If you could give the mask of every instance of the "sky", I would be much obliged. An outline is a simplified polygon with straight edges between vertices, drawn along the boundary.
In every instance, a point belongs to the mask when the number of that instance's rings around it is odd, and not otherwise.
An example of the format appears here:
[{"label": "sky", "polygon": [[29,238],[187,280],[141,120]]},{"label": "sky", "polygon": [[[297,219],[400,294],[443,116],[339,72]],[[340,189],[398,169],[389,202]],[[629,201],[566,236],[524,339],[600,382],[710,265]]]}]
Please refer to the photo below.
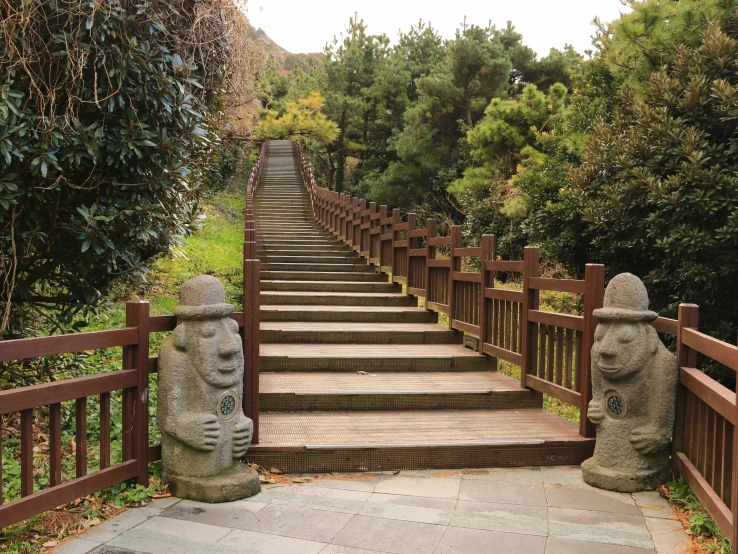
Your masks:
[{"label": "sky", "polygon": [[572,44],[579,53],[591,48],[591,39],[595,31],[591,23],[596,15],[606,22],[618,18],[621,11],[626,11],[620,0],[430,0],[421,2],[413,0],[247,0],[247,14],[252,25],[262,28],[272,40],[292,53],[321,52],[325,44],[342,32],[356,11],[368,26],[368,31],[373,34],[386,34],[394,42],[400,29],[406,30],[420,19],[431,22],[444,38],[453,38],[456,29],[466,17],[469,23],[485,25],[490,21],[499,27],[505,27],[507,20],[512,21],[517,31],[523,35],[524,43],[532,48],[541,56],[546,55],[552,47],[561,48],[566,44]]}]

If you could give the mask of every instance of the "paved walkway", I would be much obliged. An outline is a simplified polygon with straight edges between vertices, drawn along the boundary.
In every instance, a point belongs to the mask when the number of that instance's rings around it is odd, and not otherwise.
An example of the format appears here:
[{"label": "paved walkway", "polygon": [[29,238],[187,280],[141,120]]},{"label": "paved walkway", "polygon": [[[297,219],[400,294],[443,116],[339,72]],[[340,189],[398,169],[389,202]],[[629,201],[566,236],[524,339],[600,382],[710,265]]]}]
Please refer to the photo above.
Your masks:
[{"label": "paved walkway", "polygon": [[181,553],[250,554],[486,554],[493,553],[516,554],[615,554],[678,553],[689,542],[668,504],[658,493],[618,494],[598,490],[583,484],[578,466],[510,469],[426,471],[308,476],[310,482],[266,485],[260,494],[250,499],[229,504],[211,505],[171,498],[158,500],[144,508],[130,510],[56,549],[58,554],[121,554],[133,551],[157,554]]}]

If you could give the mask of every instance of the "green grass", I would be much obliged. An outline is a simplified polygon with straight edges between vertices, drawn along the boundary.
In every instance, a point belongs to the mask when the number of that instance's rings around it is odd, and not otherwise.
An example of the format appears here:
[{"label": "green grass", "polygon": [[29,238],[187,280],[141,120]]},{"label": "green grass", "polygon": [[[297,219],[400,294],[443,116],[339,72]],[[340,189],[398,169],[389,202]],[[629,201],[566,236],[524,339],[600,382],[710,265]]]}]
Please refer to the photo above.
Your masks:
[{"label": "green grass", "polygon": [[693,536],[704,552],[727,554],[732,552],[731,546],[713,519],[698,500],[684,480],[680,478],[680,480],[666,484],[666,496],[674,507],[686,517],[688,522],[688,533]]},{"label": "green grass", "polygon": [[238,191],[226,191],[209,197],[203,204],[203,212],[204,218],[200,220],[201,229],[185,240],[184,246],[166,258],[160,259],[153,268],[152,280],[158,284],[151,297],[152,312],[158,314],[171,313],[171,309],[178,304],[177,291],[184,281],[202,274],[208,274],[217,277],[223,281],[226,289],[226,301],[242,307],[244,222],[245,195]]}]

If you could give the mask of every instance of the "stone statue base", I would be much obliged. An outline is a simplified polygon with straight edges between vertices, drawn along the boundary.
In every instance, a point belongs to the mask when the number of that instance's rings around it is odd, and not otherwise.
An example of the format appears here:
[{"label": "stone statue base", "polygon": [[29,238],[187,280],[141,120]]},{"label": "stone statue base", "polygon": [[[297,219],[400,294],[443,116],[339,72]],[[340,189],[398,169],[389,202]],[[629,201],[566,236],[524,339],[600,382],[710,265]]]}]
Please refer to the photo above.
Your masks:
[{"label": "stone statue base", "polygon": [[212,477],[192,477],[163,473],[162,478],[169,485],[169,489],[172,495],[179,498],[209,503],[218,503],[236,501],[256,495],[261,489],[259,474],[249,466],[237,461],[233,466],[223,473]]},{"label": "stone statue base", "polygon": [[621,472],[610,468],[605,468],[597,465],[592,457],[581,463],[583,479],[585,483],[598,488],[617,492],[630,493],[653,490],[672,478],[671,471],[667,465],[646,471],[636,471]]}]

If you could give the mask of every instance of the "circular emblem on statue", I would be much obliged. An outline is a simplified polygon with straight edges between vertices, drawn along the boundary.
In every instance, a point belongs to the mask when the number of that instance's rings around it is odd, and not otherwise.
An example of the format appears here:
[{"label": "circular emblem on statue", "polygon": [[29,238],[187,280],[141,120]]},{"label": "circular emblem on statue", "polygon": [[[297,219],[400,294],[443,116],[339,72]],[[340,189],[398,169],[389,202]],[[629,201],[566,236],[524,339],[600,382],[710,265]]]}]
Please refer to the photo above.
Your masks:
[{"label": "circular emblem on statue", "polygon": [[218,399],[216,409],[218,417],[222,420],[227,421],[231,419],[236,414],[239,398],[236,392],[232,391],[223,392]]},{"label": "circular emblem on statue", "polygon": [[626,405],[624,399],[620,395],[613,391],[606,393],[606,408],[609,416],[615,419],[622,419],[626,413]]}]

